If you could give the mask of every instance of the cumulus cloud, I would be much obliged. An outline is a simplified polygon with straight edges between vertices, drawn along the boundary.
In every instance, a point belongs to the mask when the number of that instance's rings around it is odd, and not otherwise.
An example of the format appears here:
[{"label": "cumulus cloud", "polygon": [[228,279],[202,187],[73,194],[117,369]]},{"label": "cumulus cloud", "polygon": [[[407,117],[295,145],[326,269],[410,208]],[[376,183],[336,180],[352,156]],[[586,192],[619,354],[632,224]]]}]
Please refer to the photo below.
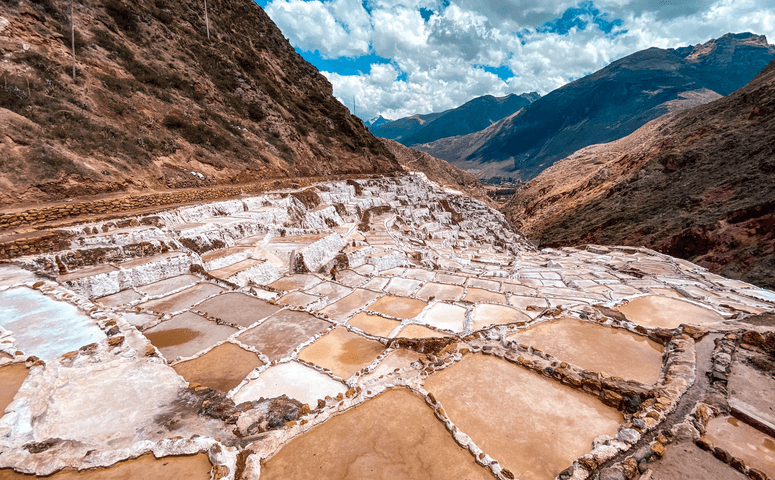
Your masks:
[{"label": "cumulus cloud", "polygon": [[[477,96],[491,94],[496,96],[534,91],[544,94],[575,79],[595,71],[617,59],[639,50],[653,46],[665,48],[697,44],[730,32],[750,31],[775,40],[775,7],[770,0],[360,0],[258,0],[296,48],[309,58],[336,59],[336,68],[327,64],[320,69],[334,86],[334,94],[350,108],[355,97],[359,117],[369,118],[381,115],[392,118],[453,108]],[[337,68],[349,62],[359,68]]]}]

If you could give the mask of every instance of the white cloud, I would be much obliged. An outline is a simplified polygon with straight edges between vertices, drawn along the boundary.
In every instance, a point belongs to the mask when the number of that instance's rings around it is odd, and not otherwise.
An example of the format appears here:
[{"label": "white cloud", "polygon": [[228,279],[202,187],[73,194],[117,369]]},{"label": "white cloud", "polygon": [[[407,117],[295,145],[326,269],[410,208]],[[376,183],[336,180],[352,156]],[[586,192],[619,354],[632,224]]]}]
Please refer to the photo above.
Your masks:
[{"label": "white cloud", "polygon": [[[358,113],[363,119],[381,115],[392,118],[453,108],[477,96],[486,94],[501,95],[534,91],[544,94],[570,81],[597,70],[617,59],[639,50],[654,46],[665,48],[697,44],[730,32],[750,31],[775,40],[775,6],[768,0],[594,0],[594,6],[607,22],[619,21],[602,30],[595,22],[586,0],[356,0],[271,0],[265,9],[294,46],[306,51],[319,51],[322,58],[359,57],[369,54],[390,59],[390,64],[375,63],[358,75],[323,72],[333,85],[335,95],[350,107],[354,95],[358,104]],[[588,9],[582,16],[587,28],[569,25],[566,32],[553,32],[541,27],[548,22],[561,17],[567,9],[581,7]],[[481,66],[510,68],[514,76],[505,80],[484,70]],[[421,14],[421,8],[434,13],[426,22]]]}]

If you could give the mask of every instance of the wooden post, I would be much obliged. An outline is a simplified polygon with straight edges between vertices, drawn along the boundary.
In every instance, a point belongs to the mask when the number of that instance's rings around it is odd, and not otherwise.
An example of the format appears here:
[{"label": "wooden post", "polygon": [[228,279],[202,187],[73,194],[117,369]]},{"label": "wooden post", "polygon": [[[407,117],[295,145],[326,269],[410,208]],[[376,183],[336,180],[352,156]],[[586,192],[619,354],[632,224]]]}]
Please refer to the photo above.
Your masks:
[{"label": "wooden post", "polygon": [[76,54],[75,50],[74,27],[73,4],[73,0],[70,0],[70,10],[71,32],[71,41],[73,61],[72,70],[72,75],[74,81],[76,78]]}]

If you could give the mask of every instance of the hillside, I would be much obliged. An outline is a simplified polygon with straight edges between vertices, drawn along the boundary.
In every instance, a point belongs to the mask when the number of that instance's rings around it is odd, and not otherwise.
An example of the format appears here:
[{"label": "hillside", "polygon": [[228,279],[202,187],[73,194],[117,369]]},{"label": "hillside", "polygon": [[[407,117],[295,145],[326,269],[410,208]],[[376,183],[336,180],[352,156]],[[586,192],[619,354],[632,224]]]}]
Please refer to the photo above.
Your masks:
[{"label": "hillside", "polygon": [[72,77],[68,2],[64,0],[5,0],[0,23],[0,131],[0,206],[37,202],[94,194],[245,183],[269,178],[298,177],[344,173],[381,173],[401,170],[393,156],[332,94],[332,85],[297,54],[263,10],[250,0],[208,0],[209,40],[202,2],[158,0],[86,0],[75,2],[76,81]]},{"label": "hillside", "polygon": [[418,171],[423,173],[431,180],[441,185],[462,191],[468,195],[481,201],[493,207],[495,206],[487,195],[486,190],[477,177],[454,166],[445,161],[438,159],[427,154],[405,146],[393,140],[387,139],[381,139],[384,144],[393,154],[401,165],[412,171]]},{"label": "hillside", "polygon": [[496,97],[489,95],[478,97],[456,108],[439,113],[424,115],[416,115],[392,121],[369,129],[376,136],[395,140],[406,146],[428,143],[443,138],[469,134],[486,128],[495,122],[518,111],[540,97],[537,93],[527,93],[520,95],[511,94],[504,97]]},{"label": "hillside", "polygon": [[775,176],[775,65],[774,61],[747,86],[720,100],[654,120],[627,137],[609,144],[590,146],[557,163],[530,182],[502,209],[509,219],[527,235],[543,246],[555,246],[588,243],[647,246],[692,261],[730,278],[738,278],[770,288],[775,287]]},{"label": "hillside", "polygon": [[700,45],[675,49],[650,48],[625,57],[594,73],[555,90],[534,102],[517,114],[486,130],[465,136],[449,138],[415,147],[466,170],[475,171],[481,176],[510,176],[529,180],[557,161],[586,146],[608,142],[624,137],[650,121],[666,113],[696,106],[729,94],[743,86],[775,58],[775,46],[769,44],[765,37],[744,33],[727,35]]}]

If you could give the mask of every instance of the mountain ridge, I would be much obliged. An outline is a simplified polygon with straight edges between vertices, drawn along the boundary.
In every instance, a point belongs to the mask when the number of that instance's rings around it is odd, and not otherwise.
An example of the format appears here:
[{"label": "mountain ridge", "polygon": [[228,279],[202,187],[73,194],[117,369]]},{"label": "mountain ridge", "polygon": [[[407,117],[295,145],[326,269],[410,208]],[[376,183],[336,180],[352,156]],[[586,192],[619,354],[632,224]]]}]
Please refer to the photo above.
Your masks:
[{"label": "mountain ridge", "polygon": [[538,93],[532,92],[518,95],[513,93],[503,97],[496,97],[492,95],[486,95],[475,98],[458,107],[437,113],[425,114],[417,114],[392,121],[370,129],[374,135],[384,138],[395,140],[406,146],[426,143],[442,138],[476,132],[513,113],[539,98]]},{"label": "mountain ridge", "polygon": [[557,89],[530,104],[521,112],[502,123],[499,131],[445,139],[414,147],[468,170],[478,170],[489,175],[514,176],[528,181],[556,161],[588,145],[609,142],[627,135],[649,121],[669,112],[714,100],[743,86],[775,58],[775,46],[768,43],[765,37],[747,33],[726,35],[696,46],[673,49],[648,48],[620,59],[600,70]]}]

